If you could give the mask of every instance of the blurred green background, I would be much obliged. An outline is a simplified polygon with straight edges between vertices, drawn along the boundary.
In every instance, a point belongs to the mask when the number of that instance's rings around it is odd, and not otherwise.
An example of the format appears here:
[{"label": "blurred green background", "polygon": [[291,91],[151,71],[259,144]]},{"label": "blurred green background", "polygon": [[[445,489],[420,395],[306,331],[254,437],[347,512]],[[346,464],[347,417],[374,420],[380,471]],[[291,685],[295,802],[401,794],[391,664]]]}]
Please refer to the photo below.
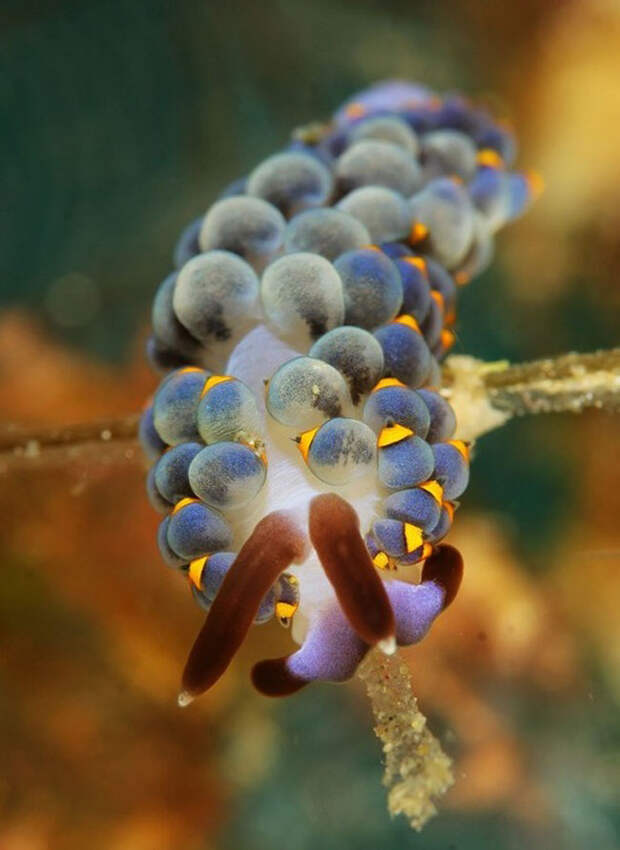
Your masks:
[{"label": "blurred green background", "polygon": [[[620,9],[616,3],[535,0],[495,6],[481,0],[442,2],[209,2],[156,0],[18,3],[6,0],[0,13],[2,50],[0,166],[3,200],[0,299],[5,337],[1,387],[4,420],[63,418],[63,406],[28,406],[12,384],[15,370],[39,364],[43,380],[66,382],[66,419],[89,418],[85,387],[107,381],[109,412],[132,411],[154,384],[136,354],[155,287],[168,271],[176,235],[231,181],[285,142],[294,126],[327,117],[352,92],[382,77],[401,77],[483,98],[512,120],[521,143],[520,165],[537,167],[547,177],[547,193],[534,212],[499,238],[496,263],[461,296],[456,350],[488,359],[524,360],[573,349],[586,350],[618,344],[620,97],[615,83],[620,72]],[[610,578],[619,566],[617,424],[600,412],[582,416],[514,422],[479,443],[471,487],[459,516],[465,539],[480,541],[480,518],[489,523],[541,623],[556,623],[570,645],[571,673],[549,691],[544,669],[529,677],[545,629],[531,633],[531,658],[514,673],[468,646],[455,661],[456,674],[510,727],[523,769],[523,788],[533,783],[545,789],[545,806],[527,800],[511,785],[504,796],[457,799],[418,837],[385,812],[378,747],[369,731],[370,716],[356,689],[319,687],[277,706],[248,696],[244,673],[215,715],[191,728],[211,741],[204,754],[217,803],[176,808],[178,776],[168,775],[161,813],[168,805],[185,827],[168,835],[161,826],[124,832],[120,823],[142,823],[146,802],[108,801],[106,787],[87,783],[77,828],[70,815],[75,787],[43,792],[17,759],[0,790],[0,846],[8,850],[82,846],[132,848],[333,848],[422,847],[432,850],[532,847],[612,850],[619,845],[617,679],[610,671],[620,656],[617,627],[599,597],[619,588]],[[59,580],[48,551],[24,552],[19,542],[30,528],[26,509],[0,539],[7,579],[0,600],[4,646],[15,646],[23,619],[47,617],[71,645],[76,630],[107,656],[116,597],[101,612]],[[162,706],[170,693],[164,676],[153,707],[133,679],[121,686],[111,671],[112,688],[129,688],[115,721],[139,737],[145,713],[164,712],[163,731],[148,739],[158,748],[167,735],[177,736],[176,767],[197,739],[177,729],[187,719]],[[18,747],[25,730],[11,726],[24,694],[10,672],[24,664],[19,650],[0,671],[4,746]],[[428,692],[425,710],[457,760],[462,746],[450,713]],[[79,515],[84,528],[108,508],[120,478],[106,477]],[[265,743],[255,773],[242,782],[232,774],[240,739],[252,751],[254,736]],[[126,546],[112,516],[101,544],[105,557],[124,558]],[[19,471],[19,485],[30,494],[47,478]],[[94,773],[118,757],[114,742],[95,759]],[[131,785],[139,753],[117,773],[120,784]],[[63,747],[40,755],[54,777]],[[29,637],[31,654],[44,653],[48,631]],[[139,500],[141,471],[121,472]],[[477,768],[492,777],[507,769],[501,760]],[[63,358],[85,371],[83,383],[63,369]],[[45,603],[17,617],[14,611],[35,598]],[[451,657],[448,623],[438,652]],[[37,820],[39,792],[50,812]],[[596,589],[578,582],[588,568]],[[142,558],[154,560],[153,550],[135,548]],[[108,410],[102,388],[97,415]],[[488,598],[498,593],[490,572]],[[476,621],[474,598],[468,627]]]}]

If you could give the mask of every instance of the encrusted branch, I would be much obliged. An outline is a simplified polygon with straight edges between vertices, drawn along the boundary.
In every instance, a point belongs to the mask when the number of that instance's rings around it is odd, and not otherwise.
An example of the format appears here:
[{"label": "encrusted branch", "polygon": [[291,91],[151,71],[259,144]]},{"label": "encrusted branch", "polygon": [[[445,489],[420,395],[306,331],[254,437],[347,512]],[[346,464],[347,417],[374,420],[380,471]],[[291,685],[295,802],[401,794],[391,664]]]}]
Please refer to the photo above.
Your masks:
[{"label": "encrusted branch", "polygon": [[137,443],[139,414],[132,414],[122,417],[105,419],[71,425],[55,426],[24,426],[0,423],[0,475],[25,468],[29,470],[48,468],[56,469],[69,465],[79,464],[86,468],[117,463],[142,462],[142,454]]},{"label": "encrusted branch", "polygon": [[[459,425],[459,438],[474,439],[504,423],[513,416],[554,412],[580,412],[592,406],[609,412],[620,412],[620,348],[610,350],[584,354],[573,353],[511,367],[506,361],[487,363],[468,356],[451,356],[445,363],[441,393],[453,404]],[[0,424],[0,459],[17,458],[34,459],[49,449],[54,449],[57,457],[63,457],[62,449],[69,450],[77,447],[98,445],[99,451],[92,456],[104,459],[111,443],[136,441],[139,414],[62,426],[23,426],[12,424]]]},{"label": "encrusted branch", "polygon": [[365,684],[375,720],[374,731],[382,743],[385,760],[383,783],[388,790],[388,810],[393,815],[402,814],[407,817],[412,827],[419,831],[436,812],[435,799],[443,795],[454,782],[451,759],[444,753],[439,742],[428,729],[426,719],[419,709],[412,689],[408,668],[397,653],[389,656],[376,649],[370,652],[358,670],[358,675]]},{"label": "encrusted branch", "polygon": [[0,423],[0,452],[13,451],[20,448],[25,451],[29,446],[34,451],[33,443],[40,449],[53,447],[74,445],[83,443],[100,442],[104,444],[113,440],[136,440],[140,414],[131,414],[123,417],[98,420],[71,425],[51,426],[24,426]]},{"label": "encrusted branch", "polygon": [[578,413],[588,408],[596,408],[613,413],[620,413],[620,347],[610,350],[583,354],[573,353],[514,366],[510,366],[507,362],[487,363],[468,356],[451,356],[444,366],[442,393],[454,407],[458,423],[458,436],[463,439],[474,439],[504,423],[514,416],[556,412],[569,412]]}]

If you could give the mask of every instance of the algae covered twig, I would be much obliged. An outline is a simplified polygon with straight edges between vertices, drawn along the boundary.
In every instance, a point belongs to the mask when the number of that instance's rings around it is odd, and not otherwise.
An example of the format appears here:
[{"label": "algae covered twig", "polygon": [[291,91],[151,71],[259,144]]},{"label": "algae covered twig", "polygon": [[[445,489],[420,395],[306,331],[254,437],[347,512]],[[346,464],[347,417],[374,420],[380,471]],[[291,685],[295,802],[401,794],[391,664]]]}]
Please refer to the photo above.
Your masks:
[{"label": "algae covered twig", "polygon": [[546,413],[581,412],[591,407],[610,413],[620,413],[620,348],[588,353],[570,353],[512,366],[506,361],[488,363],[469,356],[455,355],[448,358],[443,370],[441,392],[450,402],[457,416],[458,436],[462,439],[474,439],[502,425],[515,416]]},{"label": "algae covered twig", "polygon": [[[591,407],[612,413],[620,413],[620,348],[590,353],[571,353],[512,366],[506,361],[490,363],[463,355],[449,357],[443,371],[441,393],[448,399],[455,410],[459,425],[458,435],[463,439],[474,439],[503,424],[514,416],[558,412],[581,412]],[[98,444],[98,451],[93,454],[93,462],[104,460],[107,452],[117,455],[111,444],[121,441],[131,443],[137,439],[140,414],[131,414],[126,416],[60,426],[23,426],[11,423],[0,426],[0,455],[7,453],[31,462],[42,452],[53,448],[57,451],[83,444]]]},{"label": "algae covered twig", "polygon": [[419,709],[412,687],[408,668],[398,653],[388,656],[374,649],[368,655],[358,670],[359,677],[365,684],[375,720],[374,730],[382,745],[385,761],[383,782],[388,790],[388,810],[392,815],[403,814],[414,829],[420,830],[437,811],[435,801],[449,789],[454,781],[451,760],[428,728],[426,719]]}]

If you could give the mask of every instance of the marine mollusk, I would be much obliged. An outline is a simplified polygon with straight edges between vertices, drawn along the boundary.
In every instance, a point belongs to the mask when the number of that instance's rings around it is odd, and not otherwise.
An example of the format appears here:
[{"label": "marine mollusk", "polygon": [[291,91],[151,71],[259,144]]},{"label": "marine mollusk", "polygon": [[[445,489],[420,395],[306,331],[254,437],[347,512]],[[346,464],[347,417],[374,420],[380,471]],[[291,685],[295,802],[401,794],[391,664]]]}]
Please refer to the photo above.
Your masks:
[{"label": "marine mollusk", "polygon": [[462,561],[457,549],[442,542],[469,478],[469,447],[454,437],[456,422],[450,406],[437,392],[441,360],[454,342],[457,290],[491,262],[494,232],[527,209],[539,189],[534,175],[510,171],[516,146],[511,132],[459,96],[440,97],[416,84],[389,82],[376,85],[345,104],[325,128],[297,133],[289,145],[234,183],[181,236],[174,254],[176,270],[163,281],[154,298],[149,358],[165,376],[141,419],[140,434],[152,466],[146,484],[153,506],[164,514],[157,537],[164,562],[187,577],[193,596],[208,614],[185,667],[181,705],[212,686],[226,669],[251,626],[277,617],[301,647],[291,655],[258,663],[251,674],[255,686],[266,695],[288,695],[313,680],[343,681],[351,676],[369,648],[377,644],[386,651],[419,641],[453,598],[461,581]]}]

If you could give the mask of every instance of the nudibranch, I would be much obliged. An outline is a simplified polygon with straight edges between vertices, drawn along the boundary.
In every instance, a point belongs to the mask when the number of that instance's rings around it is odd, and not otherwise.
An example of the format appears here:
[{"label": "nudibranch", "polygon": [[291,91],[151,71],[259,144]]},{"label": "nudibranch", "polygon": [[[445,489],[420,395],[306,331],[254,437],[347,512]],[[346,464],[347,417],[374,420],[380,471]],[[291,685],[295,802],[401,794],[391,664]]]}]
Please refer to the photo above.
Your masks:
[{"label": "nudibranch", "polygon": [[495,231],[527,210],[541,188],[534,174],[511,171],[517,146],[510,130],[461,96],[440,96],[417,84],[390,82],[377,84],[346,103],[321,130],[297,132],[285,148],[263,161],[248,176],[231,184],[204,214],[185,229],[174,251],[175,269],[155,293],[148,353],[153,366],[165,376],[141,419],[140,438],[151,464],[146,487],[153,506],[163,514],[157,540],[164,563],[185,576],[193,595],[208,615],[185,664],[179,701],[183,706],[212,686],[225,671],[252,625],[274,619],[291,628],[298,651],[256,664],[251,681],[263,695],[285,696],[316,680],[339,682],[350,678],[369,649],[376,645],[386,652],[420,641],[457,592],[464,567],[458,550],[443,541],[469,477],[469,446],[455,438],[456,420],[450,405],[438,392],[441,360],[454,342],[458,288],[486,268],[492,257]]}]

